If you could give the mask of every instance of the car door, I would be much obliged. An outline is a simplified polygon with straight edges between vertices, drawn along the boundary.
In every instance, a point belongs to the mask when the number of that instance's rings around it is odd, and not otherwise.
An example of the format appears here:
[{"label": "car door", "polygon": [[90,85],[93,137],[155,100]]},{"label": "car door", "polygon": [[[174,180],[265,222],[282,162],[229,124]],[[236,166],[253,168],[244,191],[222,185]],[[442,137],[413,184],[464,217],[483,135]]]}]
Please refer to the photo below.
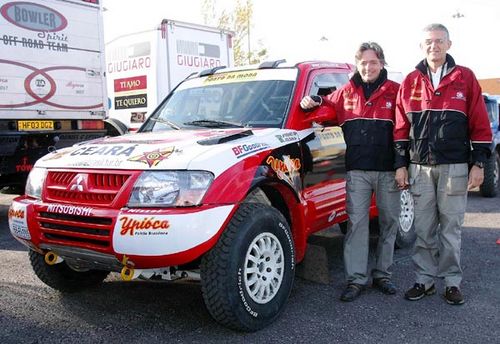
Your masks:
[{"label": "car door", "polygon": [[[346,147],[343,136],[342,129],[338,126],[314,124],[311,134],[303,139],[303,159],[306,164],[304,179],[303,197],[307,204],[308,211],[306,217],[309,234],[329,227],[336,223],[348,220],[345,208],[345,178],[346,174],[345,165],[345,155]],[[341,73],[334,70],[321,70],[311,75],[304,95],[326,95],[348,82],[348,75],[345,71]]]}]

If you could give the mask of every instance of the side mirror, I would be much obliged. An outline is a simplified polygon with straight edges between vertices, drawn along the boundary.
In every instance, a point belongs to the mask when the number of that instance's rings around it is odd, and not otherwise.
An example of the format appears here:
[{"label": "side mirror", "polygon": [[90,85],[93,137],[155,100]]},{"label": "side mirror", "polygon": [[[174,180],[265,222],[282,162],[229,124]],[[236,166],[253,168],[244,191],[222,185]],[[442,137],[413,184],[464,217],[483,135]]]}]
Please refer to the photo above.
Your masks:
[{"label": "side mirror", "polygon": [[322,105],[310,111],[306,111],[302,110],[304,113],[304,121],[308,122],[311,127],[315,123],[319,123],[323,125],[327,125],[331,122],[336,122],[336,114],[334,108],[328,106]]}]

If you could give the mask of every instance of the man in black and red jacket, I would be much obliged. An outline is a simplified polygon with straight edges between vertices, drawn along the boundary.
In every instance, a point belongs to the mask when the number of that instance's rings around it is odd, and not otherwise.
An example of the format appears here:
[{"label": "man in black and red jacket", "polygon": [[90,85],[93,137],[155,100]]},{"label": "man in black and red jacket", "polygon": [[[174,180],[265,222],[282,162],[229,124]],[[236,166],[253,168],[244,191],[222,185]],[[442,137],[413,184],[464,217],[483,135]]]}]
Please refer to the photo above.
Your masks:
[{"label": "man in black and red jacket", "polygon": [[[386,294],[396,294],[396,288],[391,281],[391,273],[389,269],[393,262],[394,244],[398,227],[400,193],[395,181],[393,141],[394,109],[399,84],[387,79],[383,49],[373,41],[361,44],[355,56],[357,70],[347,84],[327,98],[321,98],[317,96],[305,96],[301,102],[301,107],[307,111],[323,103],[335,109],[336,121],[342,128],[347,148],[345,159],[347,174],[346,180],[348,225],[344,245],[344,261],[347,285],[340,298],[343,301],[352,301],[357,298],[368,283],[370,274],[373,278],[373,286]],[[369,209],[374,192],[379,213],[380,231],[375,266],[371,274],[368,273],[369,231]]]},{"label": "man in black and red jacket", "polygon": [[[420,45],[426,57],[404,80],[398,93],[396,112],[396,123],[394,133],[396,181],[400,188],[410,187],[415,202],[415,228],[417,236],[413,257],[416,273],[416,284],[404,294],[407,300],[416,300],[435,293],[434,278],[443,278],[446,286],[445,299],[449,304],[464,304],[464,299],[460,289],[462,274],[460,263],[461,231],[466,205],[467,190],[479,186],[483,180],[483,166],[490,153],[491,131],[479,83],[470,69],[457,65],[447,52],[451,46],[448,30],[442,24],[432,24],[423,29],[424,36]],[[472,166],[469,172],[469,162]]]}]

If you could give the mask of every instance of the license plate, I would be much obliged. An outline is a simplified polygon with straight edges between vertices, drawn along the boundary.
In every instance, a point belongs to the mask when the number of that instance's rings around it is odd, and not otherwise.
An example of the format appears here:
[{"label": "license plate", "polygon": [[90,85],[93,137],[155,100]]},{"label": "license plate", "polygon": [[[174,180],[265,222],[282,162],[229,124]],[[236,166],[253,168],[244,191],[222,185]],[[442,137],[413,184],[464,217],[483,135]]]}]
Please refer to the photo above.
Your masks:
[{"label": "license plate", "polygon": [[21,131],[30,131],[49,130],[54,130],[54,122],[52,121],[42,121],[32,120],[28,120],[26,121],[18,121],[18,130]]}]

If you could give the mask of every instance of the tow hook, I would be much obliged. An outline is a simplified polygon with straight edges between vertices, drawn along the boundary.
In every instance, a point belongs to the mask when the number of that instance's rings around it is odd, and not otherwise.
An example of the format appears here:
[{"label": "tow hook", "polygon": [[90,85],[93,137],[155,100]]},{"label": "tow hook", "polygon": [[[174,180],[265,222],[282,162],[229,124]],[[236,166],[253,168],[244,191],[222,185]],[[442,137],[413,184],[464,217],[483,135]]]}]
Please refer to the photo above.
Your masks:
[{"label": "tow hook", "polygon": [[63,260],[62,258],[58,256],[55,252],[51,251],[49,251],[45,254],[44,259],[46,264],[51,265],[51,266],[62,262]]},{"label": "tow hook", "polygon": [[122,269],[120,274],[123,281],[130,281],[136,278],[141,274],[142,270],[140,269],[137,270],[132,267],[124,266]]}]

